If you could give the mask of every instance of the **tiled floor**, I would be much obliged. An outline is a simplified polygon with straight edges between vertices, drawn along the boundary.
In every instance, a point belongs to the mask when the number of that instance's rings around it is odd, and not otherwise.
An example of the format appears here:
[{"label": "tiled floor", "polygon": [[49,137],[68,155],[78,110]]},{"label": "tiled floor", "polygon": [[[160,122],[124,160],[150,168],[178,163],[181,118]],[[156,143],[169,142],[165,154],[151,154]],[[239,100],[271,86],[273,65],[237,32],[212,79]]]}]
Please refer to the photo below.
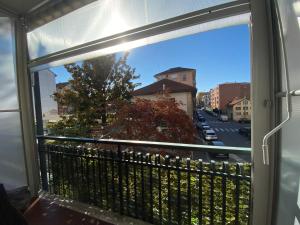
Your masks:
[{"label": "tiled floor", "polygon": [[49,200],[45,199],[39,198],[32,205],[32,206],[27,209],[24,215],[29,224],[30,225],[112,225],[112,224],[96,219],[92,217],[75,211],[59,205]]}]

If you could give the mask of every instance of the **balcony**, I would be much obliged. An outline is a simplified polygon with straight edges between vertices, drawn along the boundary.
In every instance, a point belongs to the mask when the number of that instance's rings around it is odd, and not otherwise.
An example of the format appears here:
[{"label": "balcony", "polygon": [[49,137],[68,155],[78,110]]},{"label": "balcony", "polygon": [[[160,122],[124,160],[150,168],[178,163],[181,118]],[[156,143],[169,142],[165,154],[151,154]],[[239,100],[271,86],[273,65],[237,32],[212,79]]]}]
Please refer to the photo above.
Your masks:
[{"label": "balcony", "polygon": [[227,147],[222,149],[208,146],[138,141],[127,141],[121,140],[55,137],[47,136],[39,136],[39,145],[41,181],[43,190],[50,194],[78,202],[86,203],[102,210],[111,212],[154,224],[250,224],[251,180],[251,165],[247,163],[230,163],[222,161],[216,161],[205,162],[200,159],[189,159],[194,151],[218,153],[251,154],[249,149]]}]

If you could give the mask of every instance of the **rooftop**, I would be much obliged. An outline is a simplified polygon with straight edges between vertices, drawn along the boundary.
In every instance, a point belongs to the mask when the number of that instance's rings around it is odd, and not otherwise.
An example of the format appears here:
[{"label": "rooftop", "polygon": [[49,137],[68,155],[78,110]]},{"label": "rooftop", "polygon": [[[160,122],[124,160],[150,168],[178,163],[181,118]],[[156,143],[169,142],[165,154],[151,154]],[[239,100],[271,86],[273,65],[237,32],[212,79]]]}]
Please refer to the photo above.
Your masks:
[{"label": "rooftop", "polygon": [[173,67],[175,68],[171,68],[165,71],[159,73],[153,76],[156,77],[163,74],[167,74],[179,72],[188,71],[194,71],[196,70],[191,68],[177,67]]},{"label": "rooftop", "polygon": [[242,98],[236,98],[232,100],[229,104],[231,106],[232,106],[242,101],[243,100],[248,99],[246,100],[250,100],[245,97]]},{"label": "rooftop", "polygon": [[133,93],[134,96],[145,95],[150,95],[158,93],[160,93],[165,90],[163,89],[165,88],[169,93],[188,92],[196,92],[196,88],[192,87],[192,86],[180,83],[172,80],[167,79],[163,79],[149,85],[139,89],[135,90]]}]

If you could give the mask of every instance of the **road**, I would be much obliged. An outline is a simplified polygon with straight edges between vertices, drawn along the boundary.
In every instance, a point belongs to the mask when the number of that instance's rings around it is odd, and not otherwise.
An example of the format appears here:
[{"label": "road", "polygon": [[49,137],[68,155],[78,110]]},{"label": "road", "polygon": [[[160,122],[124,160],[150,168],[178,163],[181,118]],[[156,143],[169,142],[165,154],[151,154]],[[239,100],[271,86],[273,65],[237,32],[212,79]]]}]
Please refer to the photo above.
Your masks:
[{"label": "road", "polygon": [[[217,135],[219,140],[223,142],[226,146],[241,147],[251,147],[251,140],[248,138],[239,134],[238,129],[244,127],[248,127],[251,125],[249,124],[241,124],[237,122],[232,121],[224,122],[220,121],[215,117],[203,111],[200,111],[201,115],[206,119],[206,123],[215,131]],[[229,158],[230,157],[229,161],[239,161],[243,162],[245,161],[249,162],[251,161],[251,157],[250,156],[238,155],[230,154]],[[198,135],[202,138],[202,134],[200,130]],[[202,139],[201,144],[206,144],[204,140]]]}]

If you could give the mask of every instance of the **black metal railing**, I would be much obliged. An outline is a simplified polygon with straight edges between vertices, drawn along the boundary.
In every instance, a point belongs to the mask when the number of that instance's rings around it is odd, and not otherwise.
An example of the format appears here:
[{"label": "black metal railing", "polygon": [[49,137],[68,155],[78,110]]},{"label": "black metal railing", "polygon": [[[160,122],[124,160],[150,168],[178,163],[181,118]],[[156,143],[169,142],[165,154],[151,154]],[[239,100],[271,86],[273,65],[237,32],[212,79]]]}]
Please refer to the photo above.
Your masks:
[{"label": "black metal railing", "polygon": [[[250,164],[219,162],[204,162],[200,159],[195,161],[189,158],[173,157],[166,155],[136,152],[134,148],[140,146],[165,149],[170,148],[185,151],[194,150],[216,152],[224,152],[224,149],[217,149],[210,146],[204,146],[135,141],[103,140],[56,137],[39,137],[40,155],[46,161],[40,163],[45,165],[41,170],[41,175],[44,189],[51,193],[94,205],[107,210],[117,211],[121,214],[134,217],[155,224],[249,224],[250,219],[251,185],[251,168]],[[227,148],[227,152],[245,154],[250,154],[246,149]]]}]

